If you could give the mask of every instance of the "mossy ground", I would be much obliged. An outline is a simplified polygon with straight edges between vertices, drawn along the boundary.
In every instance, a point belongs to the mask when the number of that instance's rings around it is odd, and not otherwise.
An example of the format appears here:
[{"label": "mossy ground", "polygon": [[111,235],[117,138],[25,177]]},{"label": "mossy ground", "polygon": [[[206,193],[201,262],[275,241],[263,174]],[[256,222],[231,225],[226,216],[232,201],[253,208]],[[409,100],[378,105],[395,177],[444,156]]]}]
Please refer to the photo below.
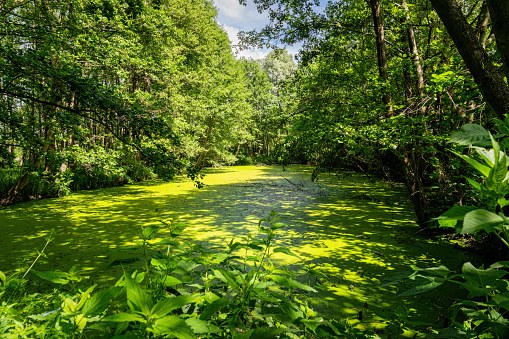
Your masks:
[{"label": "mossy ground", "polygon": [[[122,268],[111,263],[134,256],[138,253],[110,252],[116,248],[132,245],[140,226],[155,224],[176,216],[189,225],[183,237],[210,246],[223,246],[233,238],[239,239],[251,232],[256,232],[258,220],[265,217],[272,208],[288,219],[278,238],[278,245],[289,248],[301,258],[282,255],[275,258],[279,263],[289,265],[294,271],[301,271],[308,265],[314,265],[329,278],[320,280],[328,289],[317,294],[315,308],[331,316],[345,318],[358,323],[361,310],[365,327],[377,322],[373,312],[393,309],[402,304],[415,320],[434,322],[440,317],[440,310],[449,305],[458,291],[446,288],[402,301],[395,297],[395,288],[380,288],[379,283],[385,274],[397,270],[409,270],[411,265],[426,267],[443,264],[454,270],[465,260],[463,252],[454,249],[450,243],[427,240],[413,221],[412,208],[401,186],[381,181],[372,182],[366,176],[350,172],[330,176],[323,174],[316,183],[310,180],[312,168],[304,166],[292,166],[284,171],[282,167],[247,166],[207,170],[205,179],[206,187],[198,190],[185,178],[168,183],[151,181],[134,185],[74,193],[68,197],[27,202],[0,209],[0,271],[8,271],[16,268],[22,260],[35,258],[36,249],[41,249],[50,230],[55,229],[57,233],[55,241],[49,245],[45,257],[35,266],[37,270],[67,270],[75,264],[89,277],[91,283],[101,284],[115,279],[121,274]],[[123,269],[135,267],[140,263],[132,263]],[[316,284],[316,278],[311,277],[311,285]],[[309,277],[304,274],[302,280],[307,282]]]}]

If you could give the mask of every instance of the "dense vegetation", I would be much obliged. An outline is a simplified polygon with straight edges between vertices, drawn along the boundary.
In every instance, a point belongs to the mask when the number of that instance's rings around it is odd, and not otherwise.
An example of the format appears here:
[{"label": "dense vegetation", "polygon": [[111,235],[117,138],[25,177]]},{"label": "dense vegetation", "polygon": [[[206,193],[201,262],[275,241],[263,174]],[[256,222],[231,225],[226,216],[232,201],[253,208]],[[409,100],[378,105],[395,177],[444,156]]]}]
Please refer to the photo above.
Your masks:
[{"label": "dense vegetation", "polygon": [[[234,59],[227,36],[215,21],[216,12],[211,1],[84,0],[76,2],[52,0],[37,2],[3,0],[0,15],[0,189],[2,206],[33,198],[64,195],[75,190],[116,185],[158,176],[167,179],[185,173],[200,186],[200,170],[204,167],[258,162],[287,164],[292,162],[316,164],[315,178],[323,171],[351,168],[405,183],[419,224],[423,229],[432,225],[429,220],[440,215],[440,226],[453,226],[460,234],[492,234],[490,247],[500,248],[508,246],[506,207],[507,183],[507,145],[509,102],[509,3],[499,0],[408,0],[330,1],[323,12],[316,11],[320,1],[297,0],[253,0],[260,10],[270,12],[271,24],[259,32],[243,32],[244,44],[257,45],[304,42],[297,66],[284,50],[277,49],[260,62]],[[386,284],[409,280],[420,294],[447,281],[455,281],[470,290],[472,298],[484,297],[484,301],[463,304],[467,322],[456,321],[458,306],[446,331],[460,337],[490,336],[503,337],[507,331],[507,282],[504,278],[506,263],[493,264],[492,258],[485,263],[494,265],[486,270],[464,264],[462,277],[451,275],[446,267],[401,274]],[[138,315],[125,315],[122,321],[143,323],[142,330],[156,334],[158,307],[127,274],[118,286],[80,303],[67,319],[74,330],[81,328],[84,317],[93,316],[126,285],[129,309]],[[281,308],[295,326],[303,318],[299,331],[314,333],[322,328],[276,297],[271,303]],[[233,271],[247,286],[232,281],[225,272],[216,270],[222,283],[249,290],[258,273]],[[475,147],[476,154],[463,155],[463,145]],[[262,257],[254,266],[259,269],[268,253],[270,240]],[[178,326],[183,320],[175,319],[161,327]],[[95,312],[76,313],[84,304]],[[202,323],[191,320],[195,334]],[[144,288],[156,289],[148,277]],[[448,145],[450,135],[462,127]],[[457,209],[455,205],[476,206]],[[333,335],[336,327],[326,329]],[[7,277],[0,277],[6,287]],[[474,275],[488,278],[475,280]]]}]

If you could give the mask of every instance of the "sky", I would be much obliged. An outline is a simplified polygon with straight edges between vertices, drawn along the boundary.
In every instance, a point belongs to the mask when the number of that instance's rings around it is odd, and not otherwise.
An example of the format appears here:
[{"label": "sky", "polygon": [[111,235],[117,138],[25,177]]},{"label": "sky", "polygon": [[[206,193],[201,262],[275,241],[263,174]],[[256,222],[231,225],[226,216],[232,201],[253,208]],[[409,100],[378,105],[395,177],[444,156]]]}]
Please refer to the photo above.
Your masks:
[{"label": "sky", "polygon": [[[253,1],[248,1],[247,7],[239,4],[238,0],[214,0],[214,4],[218,10],[218,16],[217,21],[227,33],[233,46],[240,44],[237,35],[238,31],[248,31],[254,29],[260,29],[270,22],[268,16],[266,13],[259,14]],[[256,59],[260,59],[266,56],[271,50],[269,49],[251,49],[239,51],[235,49],[237,57],[243,57]],[[296,55],[300,46],[293,45],[295,46],[279,46],[284,47],[293,55]]]}]

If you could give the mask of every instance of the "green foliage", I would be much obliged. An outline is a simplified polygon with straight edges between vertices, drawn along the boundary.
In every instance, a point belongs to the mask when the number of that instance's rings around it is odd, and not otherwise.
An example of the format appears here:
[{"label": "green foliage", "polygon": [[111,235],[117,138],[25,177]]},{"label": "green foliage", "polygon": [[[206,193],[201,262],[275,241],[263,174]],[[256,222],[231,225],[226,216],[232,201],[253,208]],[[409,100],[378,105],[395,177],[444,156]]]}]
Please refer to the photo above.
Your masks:
[{"label": "green foliage", "polygon": [[[413,271],[399,272],[386,276],[381,283],[382,286],[398,285],[399,296],[403,297],[428,292],[446,283],[454,283],[468,291],[468,297],[453,304],[449,309],[450,325],[446,328],[437,330],[427,338],[441,338],[445,337],[464,338],[506,338],[509,334],[509,320],[506,315],[509,310],[506,300],[509,295],[509,280],[507,276],[508,261],[494,263],[487,269],[477,268],[469,262],[463,264],[461,273],[455,273],[443,266],[424,269],[413,267]],[[481,174],[481,183],[469,177],[468,181],[477,192],[480,206],[455,206],[436,218],[440,227],[454,227],[457,233],[464,234],[493,233],[509,248],[509,222],[504,209],[508,204],[506,197],[509,193],[508,161],[506,151],[502,145],[507,144],[504,138],[500,143],[482,126],[467,124],[452,135],[450,142],[472,147],[477,157],[455,153]],[[502,133],[499,138],[506,137],[506,122],[496,120]],[[491,149],[483,148],[490,144]]]},{"label": "green foliage", "polygon": [[316,291],[312,287],[296,280],[288,270],[275,265],[270,258],[276,253],[295,255],[286,247],[273,247],[277,235],[285,226],[274,210],[266,217],[258,223],[259,236],[247,235],[242,242],[231,241],[223,251],[209,250],[198,245],[178,240],[187,227],[175,218],[163,222],[163,226],[141,226],[135,248],[125,249],[141,251],[144,262],[144,272],[127,272],[113,285],[99,288],[95,285],[87,288],[82,286],[82,278],[75,266],[69,271],[34,272],[37,277],[61,286],[46,294],[38,293],[30,295],[20,289],[29,270],[21,277],[19,272],[9,276],[0,272],[0,287],[1,313],[0,333],[7,338],[28,337],[32,336],[68,338],[85,336],[116,337],[239,338],[299,338],[308,337],[369,338],[369,333],[354,329],[344,322],[325,320],[310,308],[306,300],[307,294]]}]

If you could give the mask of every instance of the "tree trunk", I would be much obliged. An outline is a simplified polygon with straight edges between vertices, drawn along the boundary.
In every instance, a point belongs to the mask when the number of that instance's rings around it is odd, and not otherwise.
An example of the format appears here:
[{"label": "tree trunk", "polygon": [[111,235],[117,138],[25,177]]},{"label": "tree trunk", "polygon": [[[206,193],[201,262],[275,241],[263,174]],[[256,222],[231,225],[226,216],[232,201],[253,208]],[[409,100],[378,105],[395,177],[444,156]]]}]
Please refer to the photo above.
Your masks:
[{"label": "tree trunk", "polygon": [[[509,0],[489,0],[487,1],[492,21],[492,29],[495,35],[497,45],[497,49],[501,56],[503,66],[506,77],[509,79]],[[507,109],[505,113],[509,113]]]},{"label": "tree trunk", "polygon": [[[383,19],[381,13],[381,8],[379,0],[370,0],[369,4],[371,8],[375,31],[378,65],[379,75],[382,80],[386,83],[388,82],[388,68],[386,52],[384,29],[383,23]],[[387,108],[387,112],[389,117],[393,115],[392,99],[386,88],[384,89],[382,99]]]},{"label": "tree trunk", "polygon": [[409,46],[412,57],[412,61],[415,67],[417,78],[417,83],[416,87],[418,96],[422,97],[424,93],[424,76],[419,53],[415,37],[414,29],[412,24],[408,7],[406,0],[403,0],[402,4],[406,12],[406,17],[407,31]]},{"label": "tree trunk", "polygon": [[[447,30],[485,99],[488,105],[498,118],[504,120],[504,114],[509,113],[509,87],[503,78],[503,74],[498,68],[494,66],[480,42],[474,29],[470,26],[462,12],[456,0],[430,0],[434,8],[447,29]],[[490,9],[490,14],[494,23],[493,28],[495,33],[500,54],[506,59],[509,54],[509,31],[506,26],[509,25],[509,2],[506,0],[488,0],[488,5]]]},{"label": "tree trunk", "polygon": [[487,0],[484,0],[483,3],[481,10],[480,9],[479,19],[477,23],[477,32],[479,37],[479,41],[482,47],[484,48],[486,47],[487,33],[487,29],[490,15],[489,14]]}]

